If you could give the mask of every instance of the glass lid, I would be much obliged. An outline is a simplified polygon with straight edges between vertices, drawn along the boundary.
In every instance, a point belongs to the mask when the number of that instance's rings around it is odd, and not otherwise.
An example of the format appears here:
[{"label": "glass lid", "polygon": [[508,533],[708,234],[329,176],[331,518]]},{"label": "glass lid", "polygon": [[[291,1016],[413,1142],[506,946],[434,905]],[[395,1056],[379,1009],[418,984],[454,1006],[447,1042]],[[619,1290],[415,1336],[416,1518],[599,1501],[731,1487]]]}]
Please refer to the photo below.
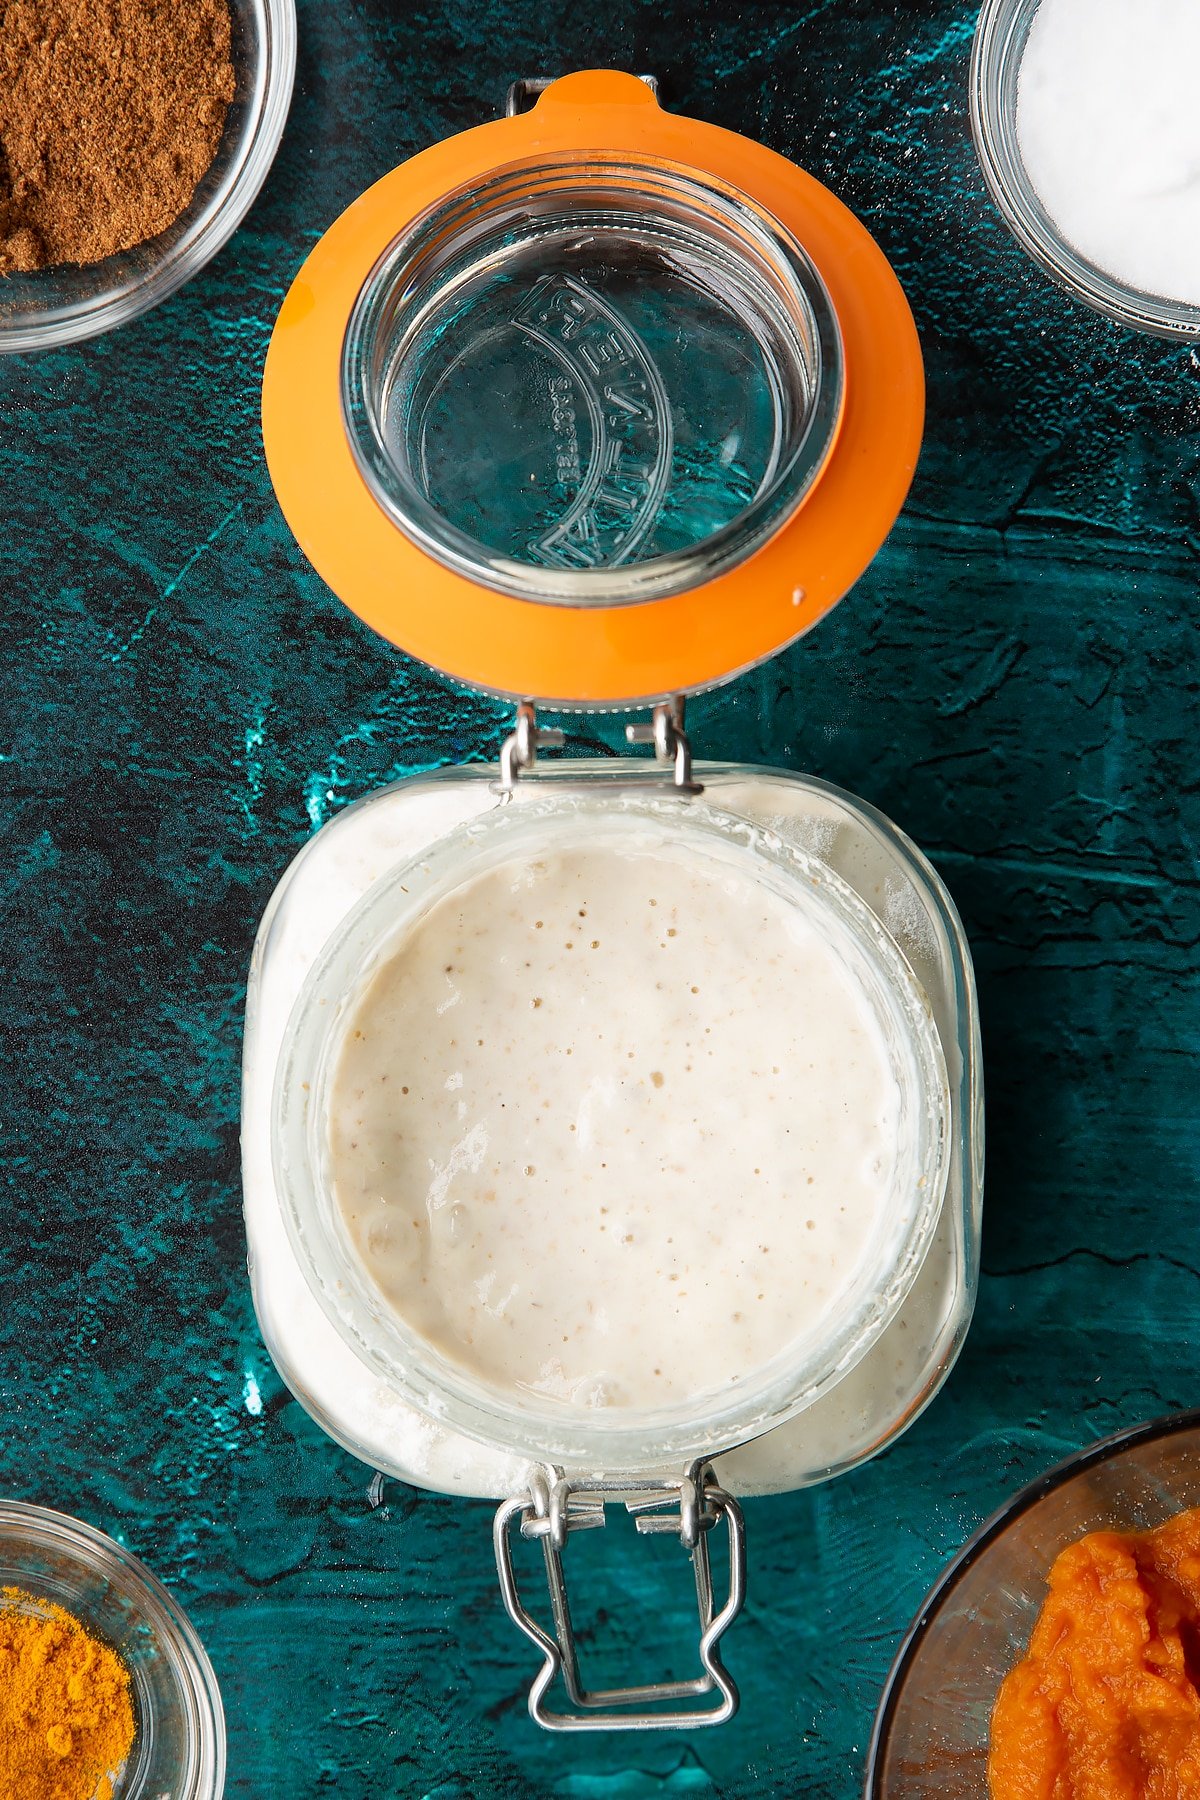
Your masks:
[{"label": "glass lid", "polygon": [[799,503],[830,451],[841,409],[842,363],[838,327],[824,285],[799,246],[736,194],[644,161],[583,163],[574,158],[502,175],[452,199],[393,243],[367,279],[351,319],[343,359],[343,406],[353,454],[376,499],[410,537],[467,576],[521,597],[581,605],[619,604],[691,588],[754,551]]},{"label": "glass lid", "polygon": [[303,550],[337,595],[378,632],[456,680],[494,693],[578,708],[636,705],[710,687],[770,656],[813,626],[863,573],[897,516],[916,465],[923,419],[923,369],[912,316],[891,267],[862,225],[829,191],[776,153],[723,129],[665,112],[641,79],[596,70],[552,82],[531,109],[432,146],[361,195],[315,245],[280,309],[263,378],[263,430],[269,468],[282,508]]}]

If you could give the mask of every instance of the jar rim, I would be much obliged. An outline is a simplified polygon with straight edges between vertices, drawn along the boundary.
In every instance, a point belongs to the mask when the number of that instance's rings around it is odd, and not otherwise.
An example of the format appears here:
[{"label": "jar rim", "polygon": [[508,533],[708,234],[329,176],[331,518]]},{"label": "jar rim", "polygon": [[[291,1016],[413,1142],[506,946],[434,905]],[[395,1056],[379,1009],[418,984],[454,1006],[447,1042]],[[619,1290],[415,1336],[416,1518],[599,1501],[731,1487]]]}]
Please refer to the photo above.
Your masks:
[{"label": "jar rim", "polygon": [[[272,1153],[276,1187],[288,1236],[308,1287],[343,1340],[395,1391],[422,1413],[491,1448],[569,1467],[644,1474],[745,1443],[795,1416],[848,1372],[875,1343],[912,1287],[937,1228],[949,1171],[950,1093],[940,1040],[923,992],[897,944],[857,894],[825,864],[790,842],[697,801],[575,793],[530,797],[459,826],[418,857],[383,876],[348,915],[308,974],[292,1012],[276,1069],[272,1109]],[[344,1227],[325,1166],[325,1101],[344,1017],[379,964],[432,905],[485,870],[516,859],[532,843],[545,854],[548,834],[567,840],[627,842],[648,831],[697,848],[802,905],[831,932],[876,990],[908,1059],[911,1151],[894,1179],[895,1230],[873,1242],[817,1341],[801,1334],[764,1367],[738,1379],[718,1400],[710,1391],[686,1404],[655,1409],[585,1408],[488,1386],[418,1336],[375,1288]]]}]

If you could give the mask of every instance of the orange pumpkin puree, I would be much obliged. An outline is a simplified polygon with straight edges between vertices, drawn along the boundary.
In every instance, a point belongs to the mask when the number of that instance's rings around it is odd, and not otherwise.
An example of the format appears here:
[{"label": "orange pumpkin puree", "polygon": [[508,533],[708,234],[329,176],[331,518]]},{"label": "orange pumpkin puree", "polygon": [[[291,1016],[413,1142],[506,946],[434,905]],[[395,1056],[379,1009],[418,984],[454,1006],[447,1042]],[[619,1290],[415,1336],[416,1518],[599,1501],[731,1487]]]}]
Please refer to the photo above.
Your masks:
[{"label": "orange pumpkin puree", "polygon": [[1183,1512],[1156,1530],[1140,1534],[1093,1533],[1061,1552],[1051,1570],[1048,1596],[1032,1634],[1028,1653],[1003,1682],[993,1713],[988,1771],[991,1800],[1200,1800],[1200,1510]]}]

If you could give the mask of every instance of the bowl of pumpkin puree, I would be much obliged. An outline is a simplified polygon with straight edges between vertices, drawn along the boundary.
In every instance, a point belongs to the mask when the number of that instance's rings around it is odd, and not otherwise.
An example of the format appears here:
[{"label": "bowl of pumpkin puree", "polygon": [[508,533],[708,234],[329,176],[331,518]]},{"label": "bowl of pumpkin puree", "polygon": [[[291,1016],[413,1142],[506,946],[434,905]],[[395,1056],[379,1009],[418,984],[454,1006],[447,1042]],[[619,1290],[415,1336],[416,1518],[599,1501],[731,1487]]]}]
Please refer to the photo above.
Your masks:
[{"label": "bowl of pumpkin puree", "polygon": [[1084,1449],[1021,1491],[967,1543],[927,1596],[898,1653],[882,1697],[868,1755],[865,1800],[1179,1800],[1200,1800],[1200,1410],[1136,1427]]}]

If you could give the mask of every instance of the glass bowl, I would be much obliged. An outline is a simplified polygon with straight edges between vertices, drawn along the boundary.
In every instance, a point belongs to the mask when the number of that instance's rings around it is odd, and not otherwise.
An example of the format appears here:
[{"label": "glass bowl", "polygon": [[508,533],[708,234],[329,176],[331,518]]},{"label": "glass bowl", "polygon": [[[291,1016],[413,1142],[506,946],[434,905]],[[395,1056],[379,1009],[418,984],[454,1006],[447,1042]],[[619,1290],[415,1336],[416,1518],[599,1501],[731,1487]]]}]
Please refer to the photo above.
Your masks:
[{"label": "glass bowl", "polygon": [[1024,1653],[1045,1597],[1048,1571],[1059,1552],[1087,1532],[1099,1529],[1130,1531],[1150,1529],[1181,1510],[1200,1505],[1200,1412],[1194,1411],[1130,1429],[1083,1450],[1021,1491],[970,1540],[927,1596],[898,1653],[881,1700],[868,1759],[865,1800],[987,1800],[987,1758],[991,1713],[1002,1680]]},{"label": "glass bowl", "polygon": [[128,1551],[84,1523],[54,1511],[18,1502],[0,1502],[0,1590],[11,1588],[67,1609],[94,1635],[117,1651],[130,1671],[136,1733],[132,1752],[114,1791],[113,1800],[220,1800],[225,1785],[225,1721],[214,1671],[194,1630],[168,1590]]},{"label": "glass bowl", "polygon": [[984,0],[974,37],[970,75],[970,113],[975,146],[987,186],[1006,223],[1027,254],[1074,297],[1120,325],[1174,340],[1200,339],[1200,306],[1141,292],[1101,269],[1069,244],[1039,198],[1022,160],[1017,133],[1017,101],[1020,64],[1040,0]]},{"label": "glass bowl", "polygon": [[0,352],[31,351],[70,343],[105,332],[138,317],[176,291],[215,255],[241,223],[262,185],[276,153],[289,109],[296,59],[296,18],[294,0],[229,0],[233,27],[231,52],[237,85],[215,159],[184,211],[168,229],[140,245],[87,266],[64,265],[32,273],[0,276]]}]

